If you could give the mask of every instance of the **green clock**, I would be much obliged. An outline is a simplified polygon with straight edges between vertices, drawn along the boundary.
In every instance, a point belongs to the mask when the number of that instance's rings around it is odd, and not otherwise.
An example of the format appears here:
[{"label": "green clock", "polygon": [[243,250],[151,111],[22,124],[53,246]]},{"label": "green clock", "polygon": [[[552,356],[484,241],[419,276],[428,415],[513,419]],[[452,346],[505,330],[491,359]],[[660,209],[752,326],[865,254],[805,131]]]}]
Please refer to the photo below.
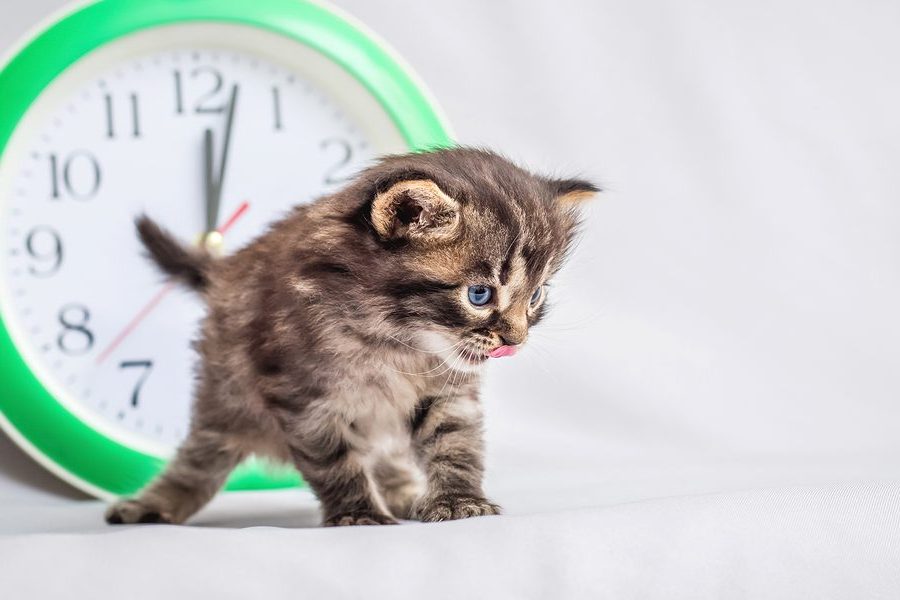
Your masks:
[{"label": "green clock", "polygon": [[[203,308],[195,297],[165,283],[141,254],[131,220],[144,211],[186,240],[215,239],[225,252],[245,244],[287,208],[333,191],[377,155],[451,144],[447,126],[424,87],[392,51],[354,20],[322,4],[298,0],[102,0],[79,4],[57,16],[10,55],[0,73],[0,426],[36,460],[75,486],[100,497],[132,493],[156,474],[184,436],[189,418],[193,362],[190,342]],[[298,485],[298,475],[250,461],[233,474],[228,489],[259,489]],[[216,192],[219,210],[207,213],[209,181]]]}]

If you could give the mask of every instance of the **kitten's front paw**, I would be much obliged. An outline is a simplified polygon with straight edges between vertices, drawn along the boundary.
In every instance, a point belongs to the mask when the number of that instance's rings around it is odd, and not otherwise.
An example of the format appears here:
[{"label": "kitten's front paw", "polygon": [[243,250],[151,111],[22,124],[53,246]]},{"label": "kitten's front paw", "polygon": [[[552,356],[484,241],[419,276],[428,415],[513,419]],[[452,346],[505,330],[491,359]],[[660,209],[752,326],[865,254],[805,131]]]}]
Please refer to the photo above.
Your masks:
[{"label": "kitten's front paw", "polygon": [[389,525],[398,524],[398,521],[387,515],[377,513],[365,512],[355,512],[353,513],[343,513],[331,516],[324,521],[324,526],[344,526],[367,525]]},{"label": "kitten's front paw", "polygon": [[108,524],[127,524],[172,523],[171,516],[164,512],[156,508],[146,505],[139,500],[135,499],[125,499],[117,502],[108,508],[105,515],[105,519]]},{"label": "kitten's front paw", "polygon": [[448,494],[425,500],[418,508],[416,512],[419,519],[424,522],[433,522],[451,520],[481,516],[497,515],[501,513],[501,508],[482,497],[465,495]]}]

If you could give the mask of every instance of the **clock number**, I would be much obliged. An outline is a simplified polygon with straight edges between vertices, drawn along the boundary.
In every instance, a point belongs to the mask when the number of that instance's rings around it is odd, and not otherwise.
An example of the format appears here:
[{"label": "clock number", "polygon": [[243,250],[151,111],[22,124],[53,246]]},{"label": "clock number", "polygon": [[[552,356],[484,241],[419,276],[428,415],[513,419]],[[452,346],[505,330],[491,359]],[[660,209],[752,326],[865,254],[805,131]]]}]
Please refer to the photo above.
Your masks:
[{"label": "clock number", "polygon": [[61,162],[57,154],[49,154],[51,177],[51,197],[58,200],[64,192],[73,198],[81,200],[89,199],[97,193],[102,179],[100,166],[96,158],[86,151],[77,151]]},{"label": "clock number", "polygon": [[[217,69],[207,66],[203,66],[193,69],[190,73],[190,79],[207,80],[211,86],[197,99],[193,111],[198,114],[211,114],[224,112],[227,106],[227,99],[218,104],[215,100],[223,89],[224,79],[222,75]],[[185,114],[185,92],[184,78],[180,70],[174,70],[176,105],[176,114]]]},{"label": "clock number", "polygon": [[176,114],[184,114],[183,88],[181,72],[175,69],[174,74],[175,83],[176,103]]},{"label": "clock number", "polygon": [[274,128],[279,131],[283,129],[282,118],[280,88],[272,86],[272,90],[274,115]]},{"label": "clock number", "polygon": [[340,138],[329,138],[321,142],[320,147],[323,151],[327,151],[331,147],[338,147],[340,157],[337,163],[336,163],[326,171],[324,182],[330,185],[343,183],[350,180],[352,176],[347,174],[342,175],[338,173],[351,162],[352,156],[352,148],[349,142]]},{"label": "clock number", "polygon": [[124,361],[119,364],[119,369],[138,368],[143,369],[134,386],[131,397],[131,403],[132,407],[138,407],[141,389],[152,370],[153,365],[153,361],[149,360],[132,360],[130,361]]},{"label": "clock number", "polygon": [[82,305],[76,304],[69,304],[62,307],[59,312],[58,319],[63,328],[57,339],[58,346],[63,353],[74,356],[85,354],[92,349],[94,342],[94,334],[86,327],[90,317],[90,311]]},{"label": "clock number", "polygon": [[26,238],[25,244],[28,254],[45,265],[49,263],[49,267],[40,270],[35,266],[29,266],[29,272],[38,277],[47,277],[56,273],[60,268],[63,257],[62,243],[59,234],[53,229],[47,226],[37,226],[30,231]]},{"label": "clock number", "polygon": [[220,105],[210,106],[206,104],[214,99],[217,94],[222,91],[223,85],[223,78],[220,72],[211,67],[198,67],[192,71],[191,76],[197,78],[204,74],[208,74],[212,76],[213,86],[206,94],[200,97],[195,106],[195,113],[222,113],[226,107],[226,102]]},{"label": "clock number", "polygon": [[[139,114],[139,101],[136,93],[129,94],[129,101],[131,112],[132,138],[141,138]],[[112,95],[106,94],[104,98],[106,114],[107,137],[113,140],[116,136],[115,130],[114,107],[114,103]]]}]

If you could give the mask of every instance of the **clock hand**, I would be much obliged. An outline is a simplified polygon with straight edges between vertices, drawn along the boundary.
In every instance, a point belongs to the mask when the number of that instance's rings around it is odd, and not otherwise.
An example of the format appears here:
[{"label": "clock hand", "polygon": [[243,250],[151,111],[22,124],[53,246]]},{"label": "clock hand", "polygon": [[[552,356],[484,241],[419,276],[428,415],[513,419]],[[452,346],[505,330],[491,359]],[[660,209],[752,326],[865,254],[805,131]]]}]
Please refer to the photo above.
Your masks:
[{"label": "clock hand", "polygon": [[[131,334],[137,327],[176,286],[176,282],[170,281],[161,289],[153,297],[147,304],[143,306],[133,318],[98,356],[95,364],[100,364],[105,361],[127,336]],[[229,217],[222,226],[214,230],[217,234],[224,235],[238,221],[249,208],[249,203],[245,200]]]},{"label": "clock hand", "polygon": [[249,208],[249,202],[244,201],[231,215],[222,226],[218,227],[215,231],[222,235],[224,235]]},{"label": "clock hand", "polygon": [[206,130],[204,141],[206,160],[206,170],[207,236],[216,230],[221,202],[222,189],[228,160],[239,86],[233,85],[227,109],[223,148],[218,175],[213,182],[212,169],[212,130]]},{"label": "clock hand", "polygon": [[156,307],[176,286],[175,281],[169,281],[163,288],[158,291],[148,303],[144,305],[141,309],[104,350],[97,358],[96,364],[100,364],[104,362],[121,343]]},{"label": "clock hand", "polygon": [[206,236],[216,228],[217,214],[217,208],[215,200],[215,182],[213,172],[213,133],[211,129],[206,129],[204,133],[204,164],[205,162],[204,182],[206,213],[206,228],[204,236]]}]

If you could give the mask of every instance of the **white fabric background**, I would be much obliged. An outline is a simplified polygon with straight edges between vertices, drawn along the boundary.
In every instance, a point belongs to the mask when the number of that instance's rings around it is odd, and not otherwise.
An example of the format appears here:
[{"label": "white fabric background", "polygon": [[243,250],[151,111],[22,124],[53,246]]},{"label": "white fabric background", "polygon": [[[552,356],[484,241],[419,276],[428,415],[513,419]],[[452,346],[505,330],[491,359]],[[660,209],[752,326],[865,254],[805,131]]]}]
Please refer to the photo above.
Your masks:
[{"label": "white fabric background", "polygon": [[[492,364],[487,389],[489,468],[487,487],[509,516],[440,525],[318,530],[314,501],[304,493],[228,495],[197,516],[196,528],[107,529],[100,521],[101,507],[45,475],[4,438],[0,442],[0,594],[10,597],[193,597],[410,597],[819,598],[900,597],[900,122],[900,4],[884,1],[696,1],[420,2],[344,0],[338,3],[385,37],[411,63],[440,99],[462,143],[492,146],[539,170],[593,177],[609,189],[590,209],[585,236],[574,260],[552,290],[556,311],[520,357]],[[0,45],[6,47],[58,0],[3,0]]]}]

